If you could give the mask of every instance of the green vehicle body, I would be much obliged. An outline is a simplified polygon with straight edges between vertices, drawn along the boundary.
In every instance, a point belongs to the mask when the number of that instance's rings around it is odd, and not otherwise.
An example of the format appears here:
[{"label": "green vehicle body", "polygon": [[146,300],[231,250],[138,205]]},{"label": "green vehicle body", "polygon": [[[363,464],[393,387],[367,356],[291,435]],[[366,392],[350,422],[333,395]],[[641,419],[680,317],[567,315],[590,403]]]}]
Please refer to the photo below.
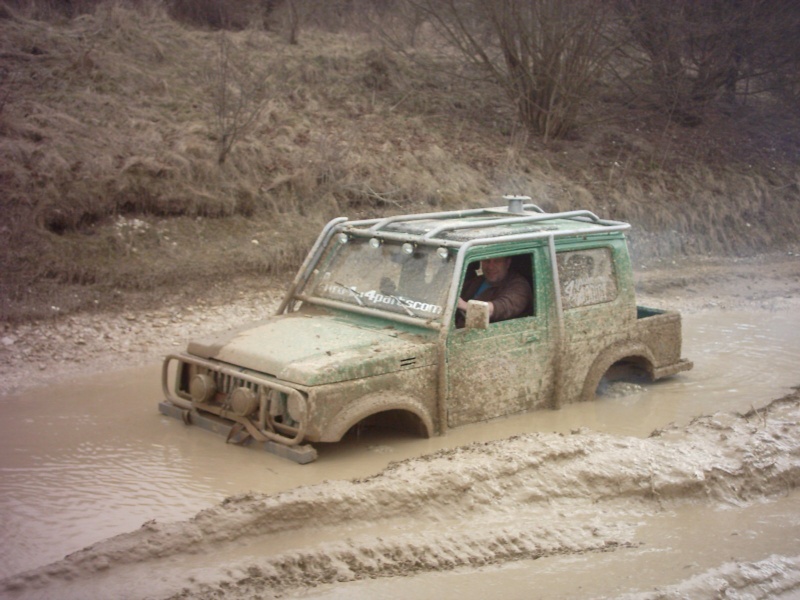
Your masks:
[{"label": "green vehicle body", "polygon": [[[166,398],[159,406],[161,412],[227,435],[229,440],[261,443],[265,449],[302,463],[316,459],[315,442],[337,442],[354,426],[370,422],[410,430],[424,436],[444,434],[448,428],[538,409],[555,409],[566,403],[593,399],[602,380],[634,374],[655,380],[690,369],[693,363],[681,358],[681,322],[679,313],[637,306],[625,233],[629,224],[601,219],[589,212],[546,213],[522,197],[508,197],[508,206],[357,221],[336,218],[324,228],[274,316],[214,339],[191,341],[184,353],[166,356],[161,377]],[[472,276],[481,259],[512,256],[512,268],[529,280],[534,302],[522,316],[491,324],[486,304],[470,300],[464,327],[456,327],[456,303],[465,279]]]}]

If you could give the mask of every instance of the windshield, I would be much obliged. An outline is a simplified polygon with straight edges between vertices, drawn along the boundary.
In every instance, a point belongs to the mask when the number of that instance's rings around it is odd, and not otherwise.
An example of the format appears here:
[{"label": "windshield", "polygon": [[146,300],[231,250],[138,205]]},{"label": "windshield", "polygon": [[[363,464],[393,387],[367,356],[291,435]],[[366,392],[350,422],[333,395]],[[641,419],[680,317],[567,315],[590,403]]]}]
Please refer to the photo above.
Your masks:
[{"label": "windshield", "polygon": [[349,238],[344,243],[339,237],[334,237],[318,263],[305,289],[309,296],[330,299],[349,304],[427,319],[438,319],[442,316],[452,278],[455,256],[449,252],[447,258],[442,258],[434,247],[418,246],[410,254],[403,251],[400,243],[383,242],[375,248],[364,238]]}]

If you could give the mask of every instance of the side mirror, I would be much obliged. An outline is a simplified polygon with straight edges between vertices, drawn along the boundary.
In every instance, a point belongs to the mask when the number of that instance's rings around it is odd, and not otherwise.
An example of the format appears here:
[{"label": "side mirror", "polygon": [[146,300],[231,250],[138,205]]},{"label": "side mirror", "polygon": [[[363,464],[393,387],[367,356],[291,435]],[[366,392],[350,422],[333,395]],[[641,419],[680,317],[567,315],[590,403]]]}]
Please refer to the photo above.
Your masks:
[{"label": "side mirror", "polygon": [[465,326],[466,329],[487,329],[490,321],[489,303],[477,300],[469,300],[466,313]]}]

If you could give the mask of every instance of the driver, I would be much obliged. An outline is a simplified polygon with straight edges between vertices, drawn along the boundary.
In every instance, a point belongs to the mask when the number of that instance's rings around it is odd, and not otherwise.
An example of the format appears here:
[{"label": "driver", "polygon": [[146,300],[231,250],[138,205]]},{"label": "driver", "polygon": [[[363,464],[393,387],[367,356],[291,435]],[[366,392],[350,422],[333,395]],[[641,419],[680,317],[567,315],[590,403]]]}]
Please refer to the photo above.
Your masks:
[{"label": "driver", "polygon": [[490,316],[490,322],[497,322],[521,316],[531,305],[532,299],[532,290],[526,279],[521,275],[510,269],[511,263],[511,257],[500,257],[481,260],[480,264],[482,276],[465,281],[458,303],[459,312],[457,322],[457,327],[463,327],[464,321],[463,317],[468,305],[469,300],[474,299],[487,302]]}]

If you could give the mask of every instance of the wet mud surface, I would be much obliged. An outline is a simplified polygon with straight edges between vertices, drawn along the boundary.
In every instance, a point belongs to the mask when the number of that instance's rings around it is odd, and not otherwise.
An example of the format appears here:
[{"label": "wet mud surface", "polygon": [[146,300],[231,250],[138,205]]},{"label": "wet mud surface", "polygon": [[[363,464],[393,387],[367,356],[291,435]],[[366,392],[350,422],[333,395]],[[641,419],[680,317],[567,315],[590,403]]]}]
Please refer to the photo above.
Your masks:
[{"label": "wet mud surface", "polygon": [[[173,316],[119,315],[4,331],[5,387],[0,488],[2,559],[0,597],[7,598],[426,598],[490,596],[560,598],[796,597],[800,592],[800,399],[792,387],[800,383],[796,365],[800,350],[800,257],[782,256],[725,265],[680,265],[644,270],[638,282],[644,304],[684,310],[684,355],[696,362],[695,370],[653,386],[616,386],[599,401],[464,427],[428,441],[369,430],[341,444],[321,445],[319,461],[302,467],[246,448],[226,446],[220,438],[156,414],[160,392],[158,354],[183,345],[187,337],[258,317],[272,298],[256,295],[237,306],[177,308]],[[79,345],[69,336],[93,330],[99,337],[118,330],[119,350],[102,352],[90,334]]]}]

